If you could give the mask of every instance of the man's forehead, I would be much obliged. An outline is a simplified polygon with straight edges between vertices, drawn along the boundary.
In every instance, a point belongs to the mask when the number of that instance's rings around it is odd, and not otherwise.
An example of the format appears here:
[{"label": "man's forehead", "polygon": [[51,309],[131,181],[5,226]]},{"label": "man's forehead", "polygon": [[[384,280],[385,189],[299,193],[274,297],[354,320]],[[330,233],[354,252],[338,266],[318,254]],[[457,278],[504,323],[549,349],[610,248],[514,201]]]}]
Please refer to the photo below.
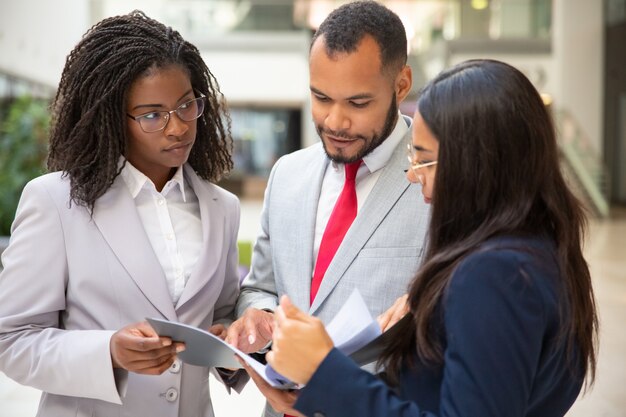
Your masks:
[{"label": "man's forehead", "polygon": [[374,38],[368,34],[364,34],[353,47],[342,47],[338,44],[330,45],[328,44],[324,34],[322,34],[315,40],[310,49],[310,58],[312,58],[314,54],[318,55],[323,53],[326,57],[333,60],[337,60],[350,55],[357,54],[367,54],[377,58],[377,62],[381,64],[381,52],[380,47]]},{"label": "man's forehead", "polygon": [[329,55],[326,51],[324,45],[321,43],[312,49],[309,61],[309,68],[311,77],[322,76],[329,76],[339,79],[342,77],[354,77],[362,79],[367,78],[381,78],[383,74],[380,58],[377,50],[377,46],[364,43],[355,51],[351,53],[343,52],[339,52]]}]

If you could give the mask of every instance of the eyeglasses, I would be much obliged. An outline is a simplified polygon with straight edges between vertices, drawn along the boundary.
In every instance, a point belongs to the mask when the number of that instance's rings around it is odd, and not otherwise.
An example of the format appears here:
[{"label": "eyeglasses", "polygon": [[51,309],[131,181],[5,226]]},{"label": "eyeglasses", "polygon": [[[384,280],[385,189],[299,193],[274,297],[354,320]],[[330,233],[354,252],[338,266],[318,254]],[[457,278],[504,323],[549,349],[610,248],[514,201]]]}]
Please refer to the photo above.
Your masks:
[{"label": "eyeglasses", "polygon": [[424,163],[415,163],[418,159],[418,151],[413,147],[411,143],[407,143],[407,157],[410,164],[410,167],[416,175],[419,175],[417,171],[423,168],[431,166],[436,165],[438,161],[432,161]]},{"label": "eyeglasses", "polygon": [[127,116],[139,123],[142,130],[146,133],[153,133],[165,129],[170,119],[172,113],[176,113],[181,120],[186,122],[190,122],[199,118],[203,114],[205,95],[197,98],[187,101],[174,110],[168,111],[153,111],[137,116],[133,116],[127,113]]}]

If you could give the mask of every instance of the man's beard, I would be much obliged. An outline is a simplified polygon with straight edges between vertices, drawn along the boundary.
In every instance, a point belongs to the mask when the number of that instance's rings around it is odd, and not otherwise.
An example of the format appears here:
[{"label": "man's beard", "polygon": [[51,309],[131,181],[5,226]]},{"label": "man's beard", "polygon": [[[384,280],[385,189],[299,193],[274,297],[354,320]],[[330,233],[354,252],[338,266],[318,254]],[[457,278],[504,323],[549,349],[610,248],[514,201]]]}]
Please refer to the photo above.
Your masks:
[{"label": "man's beard", "polygon": [[[339,163],[350,163],[361,159],[370,153],[386,140],[395,127],[398,114],[398,106],[396,102],[396,94],[394,92],[390,106],[388,110],[383,128],[379,134],[375,133],[369,139],[365,136],[361,135],[349,136],[341,132],[334,132],[328,129],[324,129],[321,125],[317,125],[316,128],[318,134],[322,140],[322,144],[325,152],[332,161]],[[322,137],[324,133],[341,138],[363,140],[366,145],[358,151],[356,155],[349,157],[341,155],[332,155],[330,154]]]}]

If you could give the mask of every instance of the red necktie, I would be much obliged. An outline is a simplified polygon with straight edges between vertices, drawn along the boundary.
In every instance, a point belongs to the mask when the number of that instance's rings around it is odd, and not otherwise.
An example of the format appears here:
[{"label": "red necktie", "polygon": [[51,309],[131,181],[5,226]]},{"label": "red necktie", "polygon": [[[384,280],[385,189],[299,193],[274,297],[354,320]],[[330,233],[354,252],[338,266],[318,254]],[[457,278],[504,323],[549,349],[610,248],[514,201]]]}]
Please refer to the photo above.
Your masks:
[{"label": "red necktie", "polygon": [[[334,207],[327,224],[321,241],[312,281],[311,283],[310,302],[312,305],[324,275],[345,235],[357,214],[357,199],[355,185],[355,177],[362,160],[359,160],[351,163],[345,164],[345,182],[341,193]],[[284,417],[293,417],[293,416],[285,414]]]},{"label": "red necktie", "polygon": [[310,295],[310,302],[312,305],[324,275],[345,235],[357,214],[357,199],[355,185],[355,177],[362,160],[359,160],[354,162],[345,164],[345,181],[343,189],[333,209],[321,240],[311,286]]}]

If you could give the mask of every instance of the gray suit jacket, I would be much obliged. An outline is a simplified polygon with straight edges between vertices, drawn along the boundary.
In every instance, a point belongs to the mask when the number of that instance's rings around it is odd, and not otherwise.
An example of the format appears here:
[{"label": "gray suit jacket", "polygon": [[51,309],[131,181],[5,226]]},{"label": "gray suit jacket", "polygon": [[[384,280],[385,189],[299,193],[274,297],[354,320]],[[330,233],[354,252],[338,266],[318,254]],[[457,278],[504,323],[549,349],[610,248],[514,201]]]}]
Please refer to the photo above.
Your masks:
[{"label": "gray suit jacket", "polygon": [[[280,296],[286,293],[299,308],[327,322],[336,314],[354,288],[358,288],[374,317],[389,308],[398,297],[405,293],[420,264],[429,217],[429,208],[424,202],[418,185],[410,184],[405,177],[404,170],[407,166],[405,145],[410,136],[410,131],[403,141],[398,145],[337,251],[323,279],[313,304],[309,305],[310,286],[313,269],[313,244],[317,207],[323,177],[329,161],[320,143],[283,157],[275,164],[268,182],[261,219],[261,230],[254,247],[251,271],[244,281],[237,305],[238,317],[249,307],[275,309]],[[279,415],[268,406],[265,415]]]},{"label": "gray suit jacket", "polygon": [[173,305],[163,272],[140,221],[132,198],[122,178],[118,176],[111,188],[96,202],[92,218],[84,207],[69,204],[69,180],[56,173],[45,175],[30,182],[24,189],[13,227],[10,244],[1,257],[5,268],[0,275],[0,370],[18,382],[44,391],[38,415],[48,417],[86,416],[183,417],[213,416],[208,386],[209,369],[176,363],[160,376],[144,376],[132,373],[113,371],[109,349],[110,337],[119,328],[147,317],[165,318],[207,328],[216,320],[231,317],[238,293],[237,250],[236,242],[239,223],[239,203],[235,196],[200,178],[186,165],[185,174],[199,201],[203,231],[203,248],[199,259],[177,304]]}]

